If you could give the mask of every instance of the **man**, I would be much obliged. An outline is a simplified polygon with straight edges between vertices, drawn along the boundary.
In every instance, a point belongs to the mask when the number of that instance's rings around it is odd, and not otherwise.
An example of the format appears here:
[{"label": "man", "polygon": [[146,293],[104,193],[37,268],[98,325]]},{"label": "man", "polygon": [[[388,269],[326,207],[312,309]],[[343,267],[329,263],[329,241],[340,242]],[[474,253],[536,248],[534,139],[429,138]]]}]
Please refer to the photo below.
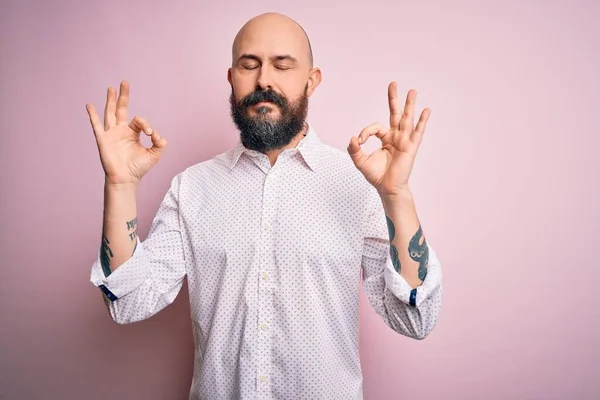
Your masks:
[{"label": "man", "polygon": [[[109,87],[103,126],[93,105],[86,106],[94,130],[106,178],[103,239],[97,260],[92,267],[91,282],[102,290],[113,320],[121,324],[145,320],[173,302],[187,276],[196,352],[190,399],[362,399],[362,380],[358,344],[358,307],[359,283],[361,278],[370,302],[388,326],[403,335],[422,340],[433,328],[441,308],[442,281],[439,261],[423,235],[407,181],[430,113],[427,108],[414,126],[415,90],[410,90],[402,110],[394,82],[389,87],[390,127],[375,123],[351,139],[346,153],[323,144],[306,120],[308,100],[321,81],[321,70],[314,68],[309,40],[300,25],[285,16],[270,13],[251,19],[234,39],[228,79],[231,86],[231,113],[242,137],[236,148],[188,168],[174,178],[143,243],[137,236],[136,190],[141,179],[160,158],[167,143],[143,118],[136,117],[128,124],[129,86],[122,81],[118,95]],[[381,139],[382,148],[367,156],[360,148],[371,135]],[[138,139],[142,131],[151,138],[152,148],[145,148]]]}]

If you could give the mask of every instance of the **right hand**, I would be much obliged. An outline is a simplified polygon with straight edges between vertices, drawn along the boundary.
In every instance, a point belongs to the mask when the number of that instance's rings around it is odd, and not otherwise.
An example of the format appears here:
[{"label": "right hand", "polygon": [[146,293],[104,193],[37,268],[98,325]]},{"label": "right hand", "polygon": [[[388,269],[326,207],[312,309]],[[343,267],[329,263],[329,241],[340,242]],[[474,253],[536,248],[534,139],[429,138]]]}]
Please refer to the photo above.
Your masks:
[{"label": "right hand", "polygon": [[[108,88],[104,117],[104,125],[102,125],[95,107],[91,104],[85,104],[97,143],[103,168],[106,175],[106,183],[111,185],[132,184],[137,184],[141,179],[159,160],[167,144],[166,140],[160,137],[157,132],[153,130],[146,120],[140,117],[135,117],[128,125],[129,84],[123,80],[120,85],[118,100],[114,88]],[[146,148],[140,141],[140,132],[143,132],[151,138],[152,147]]]}]

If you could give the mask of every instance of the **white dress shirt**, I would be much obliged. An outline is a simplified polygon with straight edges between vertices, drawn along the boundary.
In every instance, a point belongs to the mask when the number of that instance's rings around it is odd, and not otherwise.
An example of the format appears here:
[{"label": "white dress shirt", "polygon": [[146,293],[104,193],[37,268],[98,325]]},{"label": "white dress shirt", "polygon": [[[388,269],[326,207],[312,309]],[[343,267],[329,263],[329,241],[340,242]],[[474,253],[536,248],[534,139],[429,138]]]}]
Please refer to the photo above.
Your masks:
[{"label": "white dress shirt", "polygon": [[272,168],[266,155],[246,149],[239,141],[236,147],[211,159],[189,167],[175,177],[159,208],[146,239],[138,242],[133,256],[107,277],[103,273],[99,255],[92,267],[91,282],[106,294],[112,319],[121,325],[149,318],[173,302],[187,276],[195,349],[195,366],[189,399],[362,399],[362,381],[358,336],[359,286],[361,278],[371,305],[389,327],[402,335],[422,340],[433,328],[441,309],[442,275],[439,260],[431,247],[427,276],[421,287],[413,290],[394,269],[390,259],[388,230],[381,200],[376,190],[355,167],[347,153],[322,143],[311,126],[296,148],[283,151]]}]

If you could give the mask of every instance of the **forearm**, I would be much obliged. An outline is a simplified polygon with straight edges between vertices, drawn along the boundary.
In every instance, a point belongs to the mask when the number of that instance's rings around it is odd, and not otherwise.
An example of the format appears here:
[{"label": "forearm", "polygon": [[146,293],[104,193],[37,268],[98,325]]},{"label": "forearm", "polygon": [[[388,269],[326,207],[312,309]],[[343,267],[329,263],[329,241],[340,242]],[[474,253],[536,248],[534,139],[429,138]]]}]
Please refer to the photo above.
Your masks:
[{"label": "forearm", "polygon": [[100,259],[105,276],[107,276],[131,257],[135,249],[137,242],[137,206],[136,202],[137,190],[137,185],[112,185],[106,182],[104,190],[104,201],[103,232],[100,253]]},{"label": "forearm", "polygon": [[394,195],[382,195],[381,198],[385,212],[390,240],[390,255],[395,269],[406,281],[413,288],[420,286],[426,277],[429,255],[429,251],[425,237],[417,215],[413,197],[410,190],[406,189]]}]

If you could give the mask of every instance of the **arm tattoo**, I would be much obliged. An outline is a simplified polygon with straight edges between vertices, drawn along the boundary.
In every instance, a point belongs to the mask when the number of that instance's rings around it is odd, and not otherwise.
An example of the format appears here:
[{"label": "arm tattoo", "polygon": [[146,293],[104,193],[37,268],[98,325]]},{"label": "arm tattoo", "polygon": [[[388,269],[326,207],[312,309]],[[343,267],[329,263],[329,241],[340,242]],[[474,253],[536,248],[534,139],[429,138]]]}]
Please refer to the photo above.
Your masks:
[{"label": "arm tattoo", "polygon": [[420,280],[423,282],[427,274],[427,269],[429,258],[429,249],[421,227],[420,225],[418,230],[410,241],[409,244],[408,250],[411,258],[419,263],[418,274]]},{"label": "arm tattoo", "polygon": [[[429,249],[425,238],[423,234],[422,228],[419,224],[419,229],[412,238],[409,243],[408,250],[411,259],[419,263],[418,272],[418,277],[423,282],[427,274],[427,269],[429,258]],[[399,273],[401,272],[401,264],[397,247],[392,242],[395,237],[395,227],[391,219],[386,216],[387,225],[390,239],[390,256],[395,270]]]},{"label": "arm tattoo", "polygon": [[387,216],[386,215],[386,220],[389,234],[390,242],[394,239],[395,235],[395,228],[393,223],[391,219]]},{"label": "arm tattoo", "polygon": [[401,265],[399,257],[397,248],[394,244],[390,244],[390,253],[393,266],[396,272],[399,273],[401,272]]},{"label": "arm tattoo", "polygon": [[131,241],[135,241],[134,248],[132,254],[133,255],[134,254],[137,247],[137,217],[136,217],[132,220],[127,222],[127,226],[128,230],[134,230],[128,234]]},{"label": "arm tattoo", "polygon": [[129,230],[133,230],[133,231],[129,233],[129,236],[130,240],[134,241],[136,239],[137,235],[137,217],[132,220],[127,222],[127,229]]},{"label": "arm tattoo", "polygon": [[392,263],[394,268],[396,272],[401,273],[401,265],[399,257],[397,248],[392,242],[395,236],[395,228],[393,223],[387,215],[386,218],[390,241],[390,254]]},{"label": "arm tattoo", "polygon": [[[110,243],[106,236],[103,236],[102,241],[100,256],[101,265],[104,273],[105,277],[107,277],[111,274],[110,263],[111,260],[114,256],[112,251],[109,246]],[[126,222],[127,229],[132,232],[129,233],[129,237],[132,241],[136,240],[133,252],[135,252],[137,245],[137,217],[132,220]]]},{"label": "arm tattoo", "polygon": [[100,256],[101,265],[104,273],[105,277],[108,277],[111,273],[110,264],[110,260],[113,256],[112,251],[109,246],[110,243],[106,237],[107,236],[103,236],[102,241]]},{"label": "arm tattoo", "polygon": [[130,230],[134,229],[137,225],[137,217],[132,220],[127,222],[127,229]]}]

